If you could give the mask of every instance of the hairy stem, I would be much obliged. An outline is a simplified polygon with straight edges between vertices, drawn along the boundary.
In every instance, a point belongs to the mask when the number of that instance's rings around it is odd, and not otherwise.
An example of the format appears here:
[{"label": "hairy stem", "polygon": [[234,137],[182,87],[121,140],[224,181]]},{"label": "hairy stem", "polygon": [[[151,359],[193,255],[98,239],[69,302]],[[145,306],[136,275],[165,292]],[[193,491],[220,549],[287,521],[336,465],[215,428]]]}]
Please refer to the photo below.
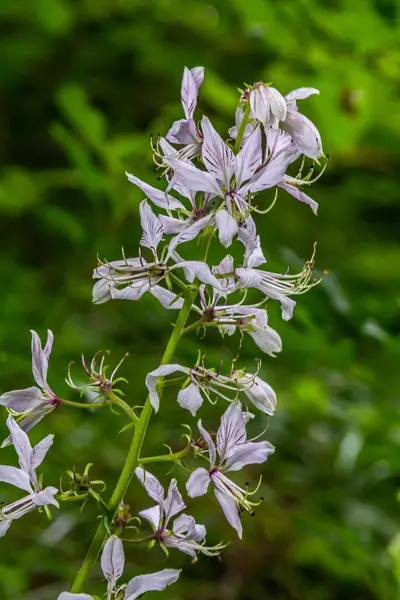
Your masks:
[{"label": "hairy stem", "polygon": [[[153,410],[148,396],[141,414],[135,425],[135,429],[130,448],[121,474],[108,504],[108,510],[109,522],[111,523],[115,513],[127,491],[135,470],[140,461],[140,455],[147,429]],[[98,527],[85,558],[71,588],[71,593],[81,593],[100,553],[103,541],[107,533],[106,525],[103,518]],[[187,296],[179,314],[160,363],[161,365],[169,363],[172,359],[184,329],[200,284],[196,284]],[[212,228],[204,234],[202,245],[201,260],[206,260],[209,246],[213,232]],[[160,386],[159,395],[161,399],[162,386]]]}]

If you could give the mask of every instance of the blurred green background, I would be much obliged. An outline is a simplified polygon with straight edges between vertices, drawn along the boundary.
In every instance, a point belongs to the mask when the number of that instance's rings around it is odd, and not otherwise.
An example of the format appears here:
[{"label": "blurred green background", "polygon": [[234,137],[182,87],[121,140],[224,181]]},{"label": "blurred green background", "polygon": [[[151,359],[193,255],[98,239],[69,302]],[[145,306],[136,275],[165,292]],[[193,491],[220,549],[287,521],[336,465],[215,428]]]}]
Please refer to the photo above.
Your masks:
[{"label": "blurred green background", "polygon": [[[202,558],[196,566],[176,551],[168,566],[185,566],[181,579],[163,598],[193,600],[315,600],[400,598],[400,549],[397,492],[400,483],[399,346],[399,145],[400,123],[398,86],[400,73],[399,6],[396,0],[41,0],[1,0],[0,13],[3,25],[0,43],[0,237],[0,392],[32,385],[29,328],[44,336],[48,327],[56,334],[48,381],[59,395],[71,394],[64,382],[68,361],[109,348],[114,365],[127,350],[131,354],[121,371],[130,381],[126,398],[134,404],[144,401],[144,374],[157,366],[175,315],[147,296],[139,303],[112,302],[101,306],[91,305],[91,274],[97,254],[110,260],[119,258],[122,244],[128,256],[136,256],[139,238],[138,205],[144,195],[126,181],[125,169],[157,186],[149,144],[149,133],[166,132],[173,120],[181,117],[179,94],[183,66],[206,66],[197,115],[208,114],[224,136],[232,123],[238,95],[235,87],[262,79],[273,82],[284,93],[302,85],[320,88],[322,94],[301,103],[301,109],[319,126],[330,161],[327,172],[311,192],[320,205],[318,218],[306,207],[282,192],[273,211],[257,221],[271,269],[296,268],[310,255],[313,242],[318,239],[317,268],[330,270],[322,285],[299,299],[293,320],[284,324],[277,306],[270,304],[270,322],[282,334],[284,351],[277,359],[265,358],[261,372],[278,393],[278,411],[269,424],[268,437],[278,450],[263,468],[262,503],[255,518],[244,515],[244,540],[240,544],[211,496],[189,502],[190,511],[209,528],[208,543],[233,540],[221,560]],[[72,581],[96,527],[96,506],[89,505],[81,516],[77,505],[67,505],[49,528],[44,515],[34,514],[14,523],[7,537],[0,541],[0,596],[2,600],[51,600]],[[107,411],[95,413],[64,407],[52,414],[31,435],[33,442],[54,431],[56,441],[44,465],[45,483],[57,485],[61,472],[74,466],[81,471],[93,461],[93,477],[107,480],[109,494],[119,474],[130,439],[130,432],[116,435],[125,420]],[[164,442],[179,450],[183,420],[195,428],[195,419],[179,410],[172,390],[165,395],[160,413],[152,421],[144,454],[161,454]],[[180,346],[177,358],[190,366],[199,347],[206,351],[208,364],[235,357],[240,338],[223,340],[209,333],[203,342],[189,336]],[[166,567],[162,551],[129,547],[126,576]],[[133,514],[149,505],[147,496],[136,485],[125,499]],[[259,352],[249,339],[244,342],[241,365],[251,366]],[[206,426],[216,428],[223,405],[202,410]],[[88,590],[101,594],[105,587],[98,569]],[[16,464],[12,449],[1,450],[2,464]],[[260,469],[255,468],[236,480],[256,482]],[[15,497],[8,486],[1,486],[0,495],[4,503]],[[212,249],[213,263],[222,256],[217,244]],[[256,434],[266,423],[261,419],[252,426]],[[188,474],[176,471],[182,487]],[[170,478],[157,471],[165,485]]]}]

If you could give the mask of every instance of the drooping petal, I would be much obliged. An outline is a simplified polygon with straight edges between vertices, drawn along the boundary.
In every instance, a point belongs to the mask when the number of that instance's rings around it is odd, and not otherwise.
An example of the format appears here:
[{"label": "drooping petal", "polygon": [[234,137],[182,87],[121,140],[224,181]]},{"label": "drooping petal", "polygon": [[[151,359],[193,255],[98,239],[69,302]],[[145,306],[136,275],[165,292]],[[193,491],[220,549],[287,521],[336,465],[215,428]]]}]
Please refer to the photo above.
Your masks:
[{"label": "drooping petal", "polygon": [[31,457],[30,466],[31,470],[37,468],[43,461],[49,449],[53,443],[54,435],[50,434],[43,439],[37,444],[33,448]]},{"label": "drooping petal", "polygon": [[13,444],[18,456],[20,466],[25,472],[29,474],[31,469],[32,448],[28,437],[26,433],[19,427],[14,419],[9,415],[6,423],[11,435],[12,443]]},{"label": "drooping petal", "polygon": [[266,441],[260,442],[247,442],[238,447],[228,459],[226,463],[224,471],[226,472],[233,471],[237,471],[250,464],[259,464],[264,463],[271,454],[274,453],[275,449],[270,443]]},{"label": "drooping petal", "polygon": [[290,149],[285,152],[281,152],[277,155],[270,158],[265,166],[264,166],[254,175],[252,179],[245,184],[241,190],[243,194],[259,192],[277,185],[283,178],[290,163],[297,159],[298,155],[298,151],[295,149]]},{"label": "drooping petal", "polygon": [[145,293],[149,291],[151,285],[149,279],[144,279],[131,284],[121,289],[118,289],[114,287],[110,287],[111,299],[128,300],[132,300],[136,301],[140,299]]},{"label": "drooping petal", "polygon": [[198,410],[203,404],[203,398],[196,384],[191,383],[185,388],[183,388],[179,391],[177,399],[179,405],[183,408],[189,410],[192,415],[195,416]]},{"label": "drooping petal", "polygon": [[290,110],[287,114],[286,118],[282,126],[285,130],[289,132],[296,144],[303,154],[316,161],[323,155],[322,143],[320,134],[316,126],[304,115],[297,111]]},{"label": "drooping petal", "polygon": [[209,472],[204,468],[200,467],[193,471],[190,476],[186,484],[186,488],[188,495],[192,498],[203,496],[207,493],[210,482],[210,477]]},{"label": "drooping petal", "polygon": [[[220,290],[221,286],[216,278],[212,273],[209,267],[206,263],[199,261],[183,261],[182,263],[178,263],[171,268],[171,270],[175,268],[183,268],[186,276],[186,270],[189,270],[189,274],[196,276],[202,283],[207,284],[211,286],[216,290]],[[191,278],[190,282],[194,281]]]},{"label": "drooping petal", "polygon": [[[257,309],[254,318],[249,321],[248,326],[246,326],[245,330],[252,338],[258,347],[264,352],[273,356],[282,350],[282,341],[278,333],[268,325],[267,311],[262,309]],[[246,309],[239,309],[238,312],[242,312]]]},{"label": "drooping petal", "polygon": [[246,442],[246,429],[242,410],[242,406],[240,402],[232,402],[221,418],[221,423],[217,433],[217,447],[220,458],[220,463],[223,462],[233,454],[238,447]]},{"label": "drooping petal", "polygon": [[154,187],[142,181],[133,175],[128,173],[126,173],[128,180],[132,183],[140,188],[148,198],[158,206],[165,209],[172,210],[179,209],[183,209],[184,207],[181,202],[165,192]]},{"label": "drooping petal", "polygon": [[234,498],[227,495],[218,489],[214,487],[214,492],[217,499],[221,507],[228,522],[237,532],[239,539],[242,539],[243,530],[240,515]]},{"label": "drooping petal", "polygon": [[162,238],[164,231],[159,218],[155,215],[147,201],[145,200],[140,203],[139,211],[140,210],[141,225],[143,230],[143,233],[140,241],[140,245],[151,249],[155,251],[157,248]]},{"label": "drooping petal", "polygon": [[4,393],[0,397],[0,405],[6,406],[13,411],[20,413],[32,410],[43,402],[43,393],[36,385],[22,390],[16,390]]},{"label": "drooping petal", "polygon": [[283,180],[279,185],[279,186],[295,198],[300,201],[304,203],[309,205],[314,213],[317,214],[318,208],[318,203],[309,196],[302,191],[299,186],[289,184],[289,181],[286,181],[286,175]]},{"label": "drooping petal", "polygon": [[256,170],[260,166],[262,159],[262,149],[261,130],[259,125],[258,125],[248,137],[236,158],[236,166],[235,173],[236,185],[239,187],[253,176]]},{"label": "drooping petal", "polygon": [[164,569],[164,570],[151,574],[134,577],[127,585],[125,591],[124,600],[134,600],[148,591],[163,591],[165,588],[178,580],[180,574],[180,570],[170,569]]},{"label": "drooping petal", "polygon": [[178,297],[175,293],[172,292],[167,289],[157,285],[153,285],[149,290],[152,295],[157,299],[164,308],[169,309],[181,309],[183,305],[183,299]]},{"label": "drooping petal", "polygon": [[44,489],[38,492],[32,498],[35,505],[40,506],[49,505],[53,505],[59,508],[59,505],[57,501],[54,497],[58,492],[58,489],[52,486],[49,486]]},{"label": "drooping petal", "polygon": [[202,117],[201,126],[204,137],[202,147],[202,155],[203,161],[209,173],[213,175],[218,180],[228,187],[235,169],[235,155],[229,146],[224,142],[207,117]]},{"label": "drooping petal", "polygon": [[224,208],[216,212],[215,219],[219,234],[219,239],[221,243],[225,248],[230,246],[235,235],[237,235],[239,228],[238,224],[235,218]]},{"label": "drooping petal", "polygon": [[117,536],[113,535],[105,542],[101,557],[101,566],[104,576],[112,585],[114,587],[116,582],[122,574],[124,569],[125,559],[124,551],[122,541]]},{"label": "drooping petal", "polygon": [[221,189],[215,178],[212,174],[197,168],[188,162],[181,161],[173,157],[164,158],[165,163],[172,168],[180,181],[190,190],[194,192],[208,192],[216,196],[223,196]]},{"label": "drooping petal", "polygon": [[29,476],[27,472],[21,469],[11,466],[0,466],[0,482],[7,483],[31,493],[32,490]]},{"label": "drooping petal", "polygon": [[[174,122],[169,130],[166,135],[166,140],[172,143],[186,145],[192,145],[199,144],[198,139],[198,135],[196,125],[193,119],[189,118],[190,119],[181,119]],[[177,154],[176,150],[174,148],[174,154]],[[171,156],[172,152],[167,155]]]},{"label": "drooping petal", "polygon": [[211,436],[207,430],[202,426],[202,422],[200,419],[198,422],[198,428],[201,435],[208,446],[210,462],[210,467],[213,468],[215,464],[216,460],[216,448]]},{"label": "drooping petal", "polygon": [[287,108],[286,102],[282,95],[275,88],[268,86],[264,83],[260,82],[249,92],[249,99],[251,110],[257,120],[264,124],[269,124],[274,127],[277,127],[280,121],[285,119]]},{"label": "drooping petal", "polygon": [[175,518],[172,528],[173,533],[176,535],[184,535],[186,539],[191,539],[195,541],[199,542],[203,541],[206,535],[206,529],[204,525],[197,524],[193,517],[185,514],[181,514],[176,520]]},{"label": "drooping petal", "polygon": [[257,235],[256,228],[253,218],[250,215],[246,220],[239,228],[238,234],[238,238],[245,246],[244,266],[253,268],[261,265],[266,262],[263,252],[261,248],[260,236]]},{"label": "drooping petal", "polygon": [[272,387],[260,378],[256,377],[252,386],[248,389],[244,389],[244,393],[259,410],[271,416],[274,414],[277,401],[276,395]]},{"label": "drooping petal", "polygon": [[[35,409],[26,416],[21,419],[18,423],[18,425],[22,431],[27,432],[29,431],[38,423],[49,413],[53,411],[56,407],[56,404],[51,407],[46,403],[43,409],[39,407]],[[12,443],[11,436],[10,434],[4,441],[0,447],[5,447]]]},{"label": "drooping petal", "polygon": [[159,528],[162,516],[161,512],[161,508],[160,504],[156,504],[158,505],[152,507],[148,509],[143,510],[138,513],[140,518],[146,519],[151,525],[155,532]]},{"label": "drooping petal", "polygon": [[316,94],[320,94],[319,90],[315,88],[302,87],[296,89],[292,91],[283,97],[289,105],[297,100],[307,99],[310,95]]},{"label": "drooping petal", "polygon": [[96,281],[93,287],[92,294],[92,302],[95,304],[101,304],[106,302],[111,299],[111,292],[112,282],[106,279],[101,279]]},{"label": "drooping petal", "polygon": [[170,483],[166,499],[163,502],[163,507],[165,515],[165,521],[164,525],[166,528],[170,519],[177,514],[186,508],[181,495],[178,488],[176,479],[172,479]]},{"label": "drooping petal", "polygon": [[148,494],[155,502],[160,503],[164,500],[164,489],[156,477],[149,472],[144,470],[142,467],[136,467],[135,472],[136,476],[145,488]]},{"label": "drooping petal", "polygon": [[188,369],[177,364],[172,364],[168,365],[162,365],[153,371],[149,373],[146,377],[145,383],[147,388],[149,392],[150,402],[156,413],[159,408],[159,397],[156,391],[158,377],[164,377],[176,371],[181,372],[188,374],[190,373],[189,369]]}]

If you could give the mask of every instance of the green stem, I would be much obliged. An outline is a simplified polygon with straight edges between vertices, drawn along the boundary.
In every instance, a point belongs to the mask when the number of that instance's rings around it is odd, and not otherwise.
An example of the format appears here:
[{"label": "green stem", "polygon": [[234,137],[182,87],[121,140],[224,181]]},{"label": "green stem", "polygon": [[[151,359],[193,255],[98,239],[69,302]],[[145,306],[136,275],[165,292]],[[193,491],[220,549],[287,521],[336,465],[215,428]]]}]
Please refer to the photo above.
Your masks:
[{"label": "green stem", "polygon": [[[136,425],[130,448],[121,474],[108,504],[108,516],[111,522],[115,513],[127,491],[135,470],[139,464],[141,451],[150,418],[153,410],[148,396]],[[83,589],[86,582],[101,550],[102,544],[107,532],[105,523],[103,518],[98,527],[85,558],[71,588],[71,593],[80,593]],[[185,326],[200,285],[198,282],[187,296],[177,319],[161,361],[161,365],[169,363],[173,356]],[[201,260],[206,260],[213,231],[212,227],[204,234],[202,246]],[[162,386],[160,386],[159,395],[161,399]]]},{"label": "green stem", "polygon": [[140,458],[138,462],[141,465],[146,464],[150,464],[162,462],[176,462],[182,458],[189,455],[191,452],[191,447],[184,448],[185,449],[175,453],[166,454],[157,456]]},{"label": "green stem", "polygon": [[234,146],[233,150],[236,155],[240,150],[241,144],[241,143],[245,130],[247,124],[249,119],[250,109],[250,104],[248,100],[247,103],[244,113],[242,121],[239,127],[238,133]]},{"label": "green stem", "polygon": [[107,393],[108,398],[110,399],[112,403],[120,407],[130,418],[135,424],[139,421],[139,417],[135,414],[132,408],[122,399],[117,396],[114,392],[111,391]]},{"label": "green stem", "polygon": [[224,321],[225,320],[215,321],[204,321],[200,318],[199,320],[192,324],[188,326],[183,330],[183,334],[186,334],[191,332],[194,330],[198,329],[200,327],[214,327],[222,325],[235,325],[235,324],[232,320],[228,320]]},{"label": "green stem", "polygon": [[90,409],[103,407],[109,405],[109,402],[90,403],[84,403],[78,402],[62,399],[60,399],[62,404],[63,404],[74,407],[81,408],[90,408]]}]

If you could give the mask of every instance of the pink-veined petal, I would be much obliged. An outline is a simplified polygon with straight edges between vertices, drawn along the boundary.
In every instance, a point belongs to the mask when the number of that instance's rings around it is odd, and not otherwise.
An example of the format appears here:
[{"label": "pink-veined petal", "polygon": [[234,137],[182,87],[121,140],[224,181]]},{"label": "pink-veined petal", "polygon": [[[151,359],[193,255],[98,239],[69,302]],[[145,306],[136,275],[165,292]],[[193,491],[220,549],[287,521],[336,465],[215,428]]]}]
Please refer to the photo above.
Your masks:
[{"label": "pink-veined petal", "polygon": [[188,162],[181,161],[173,157],[164,158],[164,162],[173,169],[180,182],[188,189],[194,192],[208,192],[216,196],[223,197],[223,194],[217,181],[212,174],[197,168]]},{"label": "pink-veined petal", "polygon": [[186,508],[181,495],[178,488],[176,479],[172,479],[169,486],[167,496],[163,503],[163,507],[165,515],[165,520],[164,525],[166,528],[170,519],[177,514]]},{"label": "pink-veined petal", "polygon": [[235,170],[236,184],[239,188],[242,183],[250,179],[254,174],[256,170],[260,165],[262,160],[261,130],[259,125],[258,125],[248,137],[236,158],[236,168]]},{"label": "pink-veined petal", "polygon": [[240,402],[232,402],[222,416],[220,426],[217,433],[217,447],[220,458],[220,464],[228,458],[234,453],[238,446],[242,445],[246,440],[246,429],[242,410],[242,406]]},{"label": "pink-veined petal", "polygon": [[147,201],[145,200],[140,203],[139,211],[140,210],[141,225],[143,230],[143,233],[141,238],[140,245],[151,249],[155,251],[157,248],[162,238],[164,232],[162,224],[159,218],[155,215]]},{"label": "pink-veined petal", "polygon": [[4,393],[0,397],[0,405],[6,406],[13,411],[20,413],[32,410],[43,403],[43,393],[36,385],[22,390],[16,390]]},{"label": "pink-veined petal", "polygon": [[309,196],[302,191],[298,186],[291,185],[284,180],[278,185],[283,189],[295,198],[300,201],[310,206],[315,215],[318,211],[318,203]]},{"label": "pink-veined petal", "polygon": [[184,112],[186,119],[190,119],[193,115],[197,102],[198,90],[198,86],[193,75],[189,69],[185,66],[182,80],[181,91],[181,101]]},{"label": "pink-veined petal", "polygon": [[236,162],[234,153],[228,145],[223,141],[221,137],[216,131],[207,117],[203,117],[201,124],[203,134],[202,155],[203,161],[208,171],[218,180],[228,186],[234,172]]},{"label": "pink-veined petal", "polygon": [[101,557],[101,567],[105,578],[114,585],[123,573],[125,561],[124,551],[122,541],[117,536],[113,535],[105,542]]},{"label": "pink-veined petal", "polygon": [[14,419],[9,415],[6,423],[11,435],[12,443],[13,444],[18,456],[20,466],[25,472],[29,474],[31,469],[30,469],[32,453],[32,448],[28,437],[26,433],[19,427]]}]

